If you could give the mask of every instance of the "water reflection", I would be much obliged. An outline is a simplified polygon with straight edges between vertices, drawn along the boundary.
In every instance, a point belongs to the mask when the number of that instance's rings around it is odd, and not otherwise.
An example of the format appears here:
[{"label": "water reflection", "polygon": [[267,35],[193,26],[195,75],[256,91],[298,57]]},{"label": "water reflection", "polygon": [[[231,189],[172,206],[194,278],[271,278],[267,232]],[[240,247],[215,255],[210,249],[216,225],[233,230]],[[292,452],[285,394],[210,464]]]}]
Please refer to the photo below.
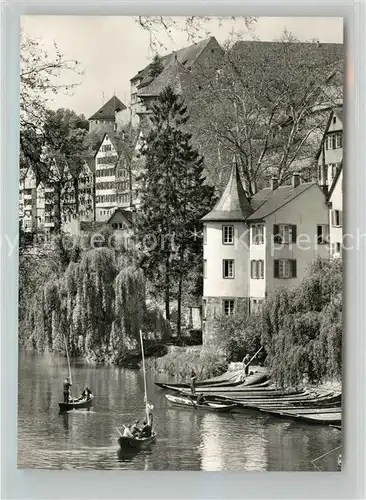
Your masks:
[{"label": "water reflection", "polygon": [[[119,450],[117,428],[144,416],[143,377],[139,371],[115,369],[111,367],[86,365],[80,362],[73,363],[72,368],[75,393],[87,385],[96,395],[92,408],[60,414],[58,404],[62,395],[62,384],[67,372],[66,361],[63,357],[45,358],[21,352],[19,379],[18,430],[18,466],[22,468],[75,469],[188,470],[231,470],[235,471],[288,470],[315,470],[310,461],[340,444],[342,433],[329,427],[300,425],[264,417],[254,412],[245,412],[238,414],[224,414],[206,413],[192,409],[183,409],[169,406],[164,392],[153,385],[153,376],[148,377],[148,394],[155,407],[157,441],[148,449],[127,454]],[[322,470],[337,470],[337,453],[317,463]]]}]

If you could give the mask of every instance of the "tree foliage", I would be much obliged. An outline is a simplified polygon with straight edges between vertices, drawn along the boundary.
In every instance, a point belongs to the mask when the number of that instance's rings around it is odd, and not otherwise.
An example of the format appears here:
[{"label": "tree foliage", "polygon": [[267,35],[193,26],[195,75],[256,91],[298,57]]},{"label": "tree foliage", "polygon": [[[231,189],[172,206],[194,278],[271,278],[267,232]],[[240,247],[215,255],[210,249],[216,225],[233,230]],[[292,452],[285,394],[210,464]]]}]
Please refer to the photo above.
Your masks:
[{"label": "tree foliage", "polygon": [[157,54],[156,54],[150,64],[149,71],[149,75],[151,78],[155,78],[161,73],[164,68],[161,57]]},{"label": "tree foliage", "polygon": [[22,284],[20,307],[22,312],[21,317],[20,339],[23,345],[41,352],[47,351],[64,352],[64,341],[66,338],[70,354],[84,357],[91,360],[119,364],[134,351],[140,352],[139,334],[140,328],[144,333],[148,347],[170,336],[170,327],[160,311],[146,302],[145,295],[145,281],[141,270],[131,267],[124,267],[121,259],[118,263],[114,249],[103,247],[85,251],[74,261],[70,260],[65,270],[52,268],[49,256],[41,264],[38,269],[41,279],[37,279],[35,274],[30,267],[22,267],[20,280]]},{"label": "tree foliage", "polygon": [[[206,66],[202,65],[199,86],[192,83],[191,100],[192,129],[196,142],[200,144],[208,165],[218,165],[219,170],[224,165],[229,163],[234,153],[238,157],[247,193],[252,196],[270,176],[277,175],[280,184],[286,183],[294,171],[302,171],[307,180],[312,171],[313,159],[331,109],[342,101],[343,80],[342,76],[343,58],[335,51],[333,56],[316,43],[300,43],[288,32],[284,32],[282,38],[276,43],[238,41],[225,44],[221,66],[213,79]],[[219,178],[220,170],[211,172],[210,178]]]},{"label": "tree foliage", "polygon": [[276,291],[266,301],[262,317],[262,341],[267,354],[267,362],[271,369],[274,377],[281,385],[300,385],[306,373],[312,383],[330,379],[340,379],[342,371],[342,264],[340,259],[330,260],[317,259],[311,266],[308,274],[296,288],[292,289],[283,288]]},{"label": "tree foliage", "polygon": [[142,177],[141,200],[141,212],[138,222],[138,236],[143,256],[141,263],[150,277],[162,285],[165,294],[166,318],[170,318],[170,304],[173,281],[177,282],[178,320],[178,336],[180,333],[181,303],[183,288],[183,282],[193,267],[200,266],[201,240],[197,235],[197,226],[201,217],[211,208],[213,199],[213,189],[204,183],[203,170],[203,159],[191,145],[191,135],[184,130],[188,119],[187,109],[180,98],[170,88],[166,87],[152,107],[151,123],[152,127],[147,139],[143,152],[146,162]]}]

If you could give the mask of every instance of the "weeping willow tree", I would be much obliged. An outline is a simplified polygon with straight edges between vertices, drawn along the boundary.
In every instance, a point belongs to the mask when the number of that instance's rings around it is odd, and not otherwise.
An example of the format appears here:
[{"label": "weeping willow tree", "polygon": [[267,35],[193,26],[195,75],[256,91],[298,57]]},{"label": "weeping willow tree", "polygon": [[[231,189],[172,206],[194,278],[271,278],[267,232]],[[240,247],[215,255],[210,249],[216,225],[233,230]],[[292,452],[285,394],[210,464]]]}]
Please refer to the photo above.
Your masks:
[{"label": "weeping willow tree", "polygon": [[267,353],[267,362],[276,381],[283,386],[292,386],[301,385],[305,373],[313,383],[331,379],[340,379],[342,371],[342,264],[340,260],[328,260],[318,259],[311,266],[308,274],[295,289],[280,289],[270,296],[266,302],[262,317],[262,340]]},{"label": "weeping willow tree", "polygon": [[25,345],[40,352],[64,352],[66,340],[71,355],[84,357],[90,360],[120,363],[133,351],[140,351],[139,338],[140,329],[147,333],[147,339],[156,342],[170,334],[170,326],[158,309],[147,305],[145,295],[145,280],[142,271],[131,266],[128,259],[116,259],[114,249],[102,247],[84,252],[78,262],[70,262],[65,271],[58,277],[54,276],[36,291],[29,303],[26,316],[26,327],[22,329],[27,332]]}]

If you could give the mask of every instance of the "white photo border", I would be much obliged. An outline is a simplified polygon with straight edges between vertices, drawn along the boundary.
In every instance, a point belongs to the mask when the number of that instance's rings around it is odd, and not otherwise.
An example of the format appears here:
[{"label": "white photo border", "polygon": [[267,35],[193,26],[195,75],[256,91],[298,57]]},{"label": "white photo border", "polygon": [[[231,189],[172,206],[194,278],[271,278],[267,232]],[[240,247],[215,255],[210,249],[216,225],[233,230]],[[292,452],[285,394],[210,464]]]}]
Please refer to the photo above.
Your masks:
[{"label": "white photo border", "polygon": [[0,243],[1,263],[1,499],[89,499],[139,498],[154,499],[228,499],[232,498],[265,499],[349,499],[366,497],[364,474],[365,466],[365,392],[363,388],[365,377],[364,362],[366,358],[365,346],[366,324],[365,292],[366,282],[366,243],[361,241],[360,248],[345,252],[344,296],[345,304],[343,345],[344,349],[343,445],[342,469],[340,473],[279,472],[263,473],[198,472],[72,471],[18,470],[16,457],[18,372],[18,261],[14,252],[9,256],[5,237],[15,240],[18,230],[19,85],[19,38],[20,16],[25,14],[118,15],[246,15],[271,17],[310,16],[335,16],[344,18],[347,77],[344,108],[346,112],[345,145],[345,231],[352,234],[366,234],[366,129],[365,125],[366,105],[365,93],[366,85],[366,4],[362,1],[333,0],[273,1],[235,1],[231,0],[183,2],[178,0],[162,1],[47,1],[17,1],[2,2],[1,105],[1,239]]}]

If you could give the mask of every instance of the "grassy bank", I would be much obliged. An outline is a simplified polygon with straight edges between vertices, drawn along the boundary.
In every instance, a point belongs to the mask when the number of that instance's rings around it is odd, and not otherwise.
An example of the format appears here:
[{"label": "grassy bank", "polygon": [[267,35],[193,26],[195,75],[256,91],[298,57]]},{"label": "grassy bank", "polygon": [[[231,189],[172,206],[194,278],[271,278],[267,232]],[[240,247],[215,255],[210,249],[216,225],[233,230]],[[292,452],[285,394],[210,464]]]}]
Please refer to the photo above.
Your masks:
[{"label": "grassy bank", "polygon": [[171,377],[176,377],[182,380],[187,380],[190,376],[191,370],[194,369],[199,379],[203,379],[219,375],[225,372],[228,368],[228,362],[224,356],[213,351],[199,347],[177,347],[175,346],[170,348],[169,352],[165,356],[155,359],[154,368],[156,372],[162,372]]}]

